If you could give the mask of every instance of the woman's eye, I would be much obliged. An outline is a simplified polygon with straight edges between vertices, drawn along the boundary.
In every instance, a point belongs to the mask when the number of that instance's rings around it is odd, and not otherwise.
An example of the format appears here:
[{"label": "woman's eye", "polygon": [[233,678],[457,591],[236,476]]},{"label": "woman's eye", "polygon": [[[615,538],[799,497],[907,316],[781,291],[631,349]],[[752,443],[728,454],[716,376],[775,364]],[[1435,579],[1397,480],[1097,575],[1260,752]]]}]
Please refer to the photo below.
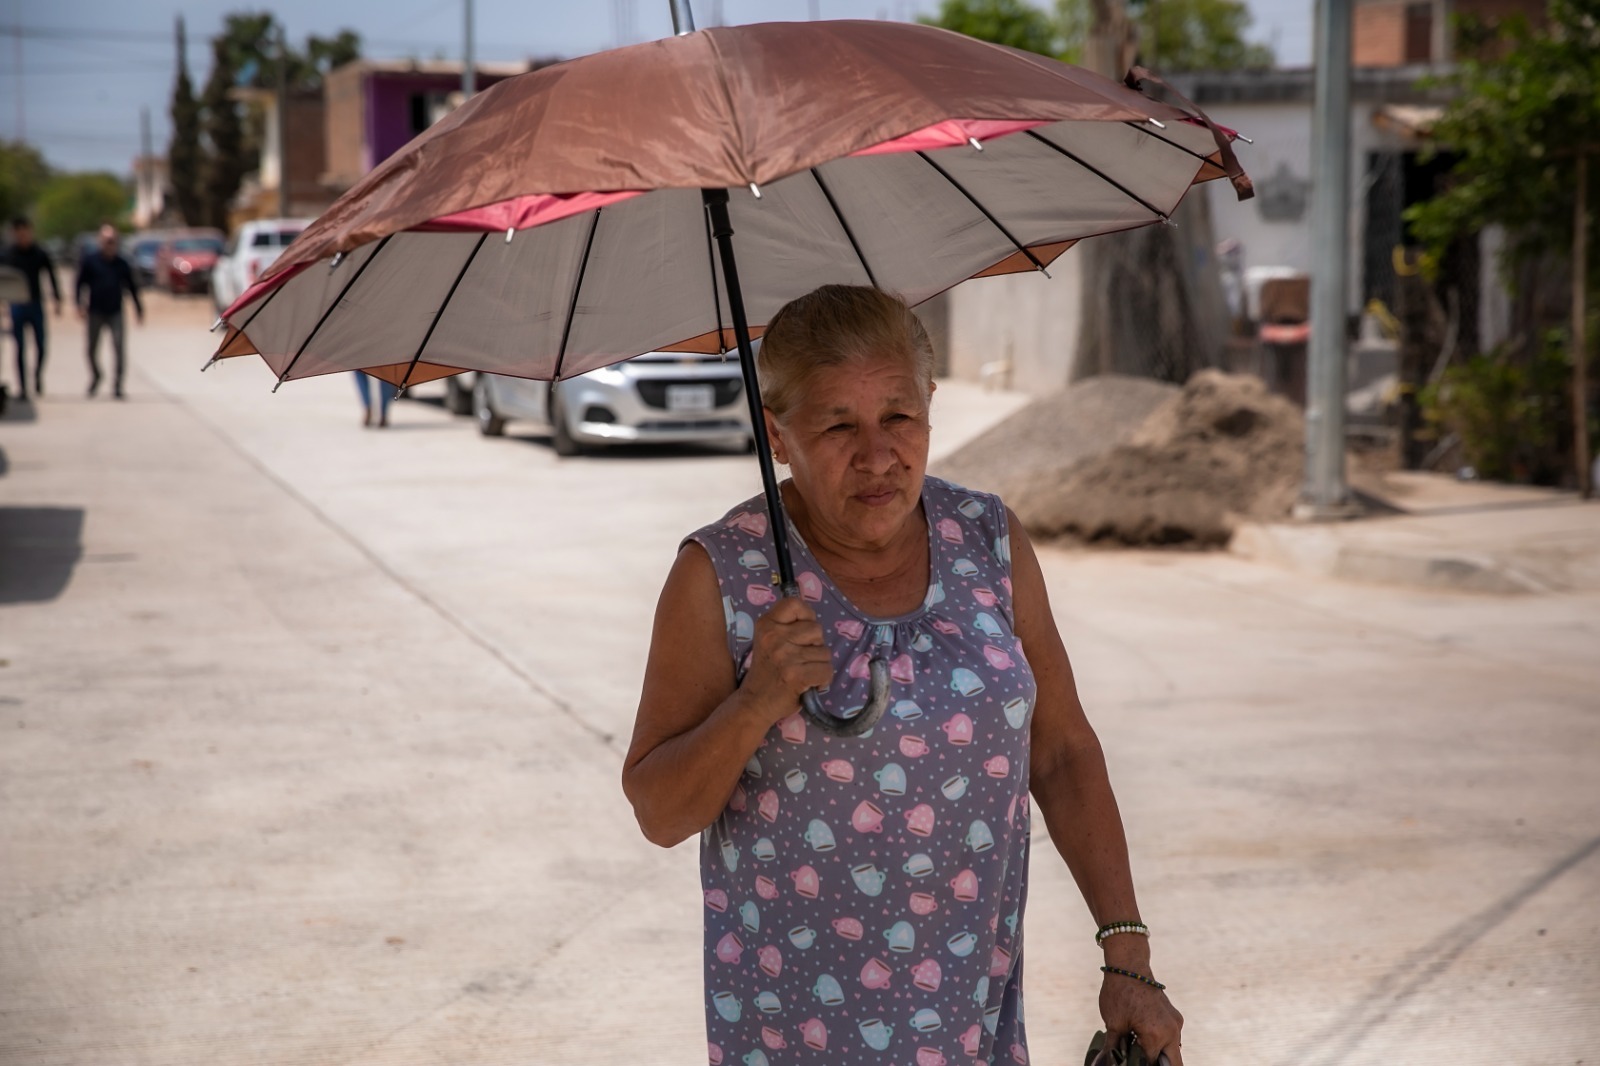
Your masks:
[{"label": "woman's eye", "polygon": [[833,433],[848,432],[853,428],[850,424],[840,423],[829,427],[826,432]]}]

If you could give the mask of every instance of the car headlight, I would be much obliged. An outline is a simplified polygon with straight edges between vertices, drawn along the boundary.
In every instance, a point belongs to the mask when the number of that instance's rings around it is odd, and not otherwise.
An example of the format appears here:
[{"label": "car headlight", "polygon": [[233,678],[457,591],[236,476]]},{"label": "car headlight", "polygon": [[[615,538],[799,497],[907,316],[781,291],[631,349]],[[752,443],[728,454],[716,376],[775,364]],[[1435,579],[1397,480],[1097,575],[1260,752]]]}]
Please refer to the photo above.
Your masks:
[{"label": "car headlight", "polygon": [[192,269],[191,265],[188,261],[182,260],[174,260],[174,267],[182,274],[189,274]]}]

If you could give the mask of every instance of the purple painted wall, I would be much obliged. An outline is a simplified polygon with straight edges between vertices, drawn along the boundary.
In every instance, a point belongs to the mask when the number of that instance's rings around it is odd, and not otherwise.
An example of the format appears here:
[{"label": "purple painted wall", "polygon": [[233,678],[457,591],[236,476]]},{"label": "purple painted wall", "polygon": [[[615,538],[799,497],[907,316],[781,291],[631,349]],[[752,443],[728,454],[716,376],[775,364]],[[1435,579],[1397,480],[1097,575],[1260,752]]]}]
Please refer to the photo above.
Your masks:
[{"label": "purple painted wall", "polygon": [[[412,140],[420,131],[413,125],[413,98],[419,95],[448,94],[460,89],[460,76],[451,74],[395,73],[373,72],[366,77],[364,88],[365,95],[364,168],[369,171]],[[505,78],[478,71],[477,87],[481,91]]]}]

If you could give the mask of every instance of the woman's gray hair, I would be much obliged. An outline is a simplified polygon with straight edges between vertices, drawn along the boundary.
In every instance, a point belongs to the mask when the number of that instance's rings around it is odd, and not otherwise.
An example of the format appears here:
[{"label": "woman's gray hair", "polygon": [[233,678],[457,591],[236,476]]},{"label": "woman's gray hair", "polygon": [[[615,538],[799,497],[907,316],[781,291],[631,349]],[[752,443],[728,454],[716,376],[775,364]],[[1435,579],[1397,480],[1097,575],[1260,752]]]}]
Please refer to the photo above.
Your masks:
[{"label": "woman's gray hair", "polygon": [[902,360],[910,369],[924,395],[931,395],[934,355],[927,329],[902,299],[872,287],[829,284],[787,303],[771,320],[764,332],[757,363],[763,401],[778,421],[784,421],[798,403],[812,374],[819,369]]}]

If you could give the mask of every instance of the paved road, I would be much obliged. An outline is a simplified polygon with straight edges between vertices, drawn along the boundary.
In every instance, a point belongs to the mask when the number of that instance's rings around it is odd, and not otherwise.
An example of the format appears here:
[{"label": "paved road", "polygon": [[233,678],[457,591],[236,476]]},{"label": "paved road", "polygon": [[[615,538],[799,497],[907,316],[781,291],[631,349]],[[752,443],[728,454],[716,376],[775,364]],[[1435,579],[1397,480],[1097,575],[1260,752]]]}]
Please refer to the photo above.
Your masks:
[{"label": "paved road", "polygon": [[[560,461],[535,437],[488,441],[432,403],[402,403],[388,432],[362,430],[347,379],[271,386],[264,368],[242,360],[195,374],[209,349],[203,308],[162,304],[138,332],[128,402],[84,401],[76,327],[59,327],[48,396],[33,419],[0,421],[0,1062],[62,1065],[702,1062],[694,848],[658,851],[639,839],[617,785],[655,592],[679,537],[757,487],[748,457],[688,451]],[[1600,596],[1472,597],[1338,585],[1217,555],[1044,554],[1052,597],[1118,784],[1161,973],[1187,1016],[1190,1061],[1339,1066],[1414,1057],[1469,1064],[1593,1062],[1600,1021]],[[1073,1062],[1095,1026],[1096,961],[1087,915],[1042,835],[1029,916],[1029,1010],[1035,1063]],[[947,447],[1017,401],[951,386],[936,400],[937,447]]]}]

